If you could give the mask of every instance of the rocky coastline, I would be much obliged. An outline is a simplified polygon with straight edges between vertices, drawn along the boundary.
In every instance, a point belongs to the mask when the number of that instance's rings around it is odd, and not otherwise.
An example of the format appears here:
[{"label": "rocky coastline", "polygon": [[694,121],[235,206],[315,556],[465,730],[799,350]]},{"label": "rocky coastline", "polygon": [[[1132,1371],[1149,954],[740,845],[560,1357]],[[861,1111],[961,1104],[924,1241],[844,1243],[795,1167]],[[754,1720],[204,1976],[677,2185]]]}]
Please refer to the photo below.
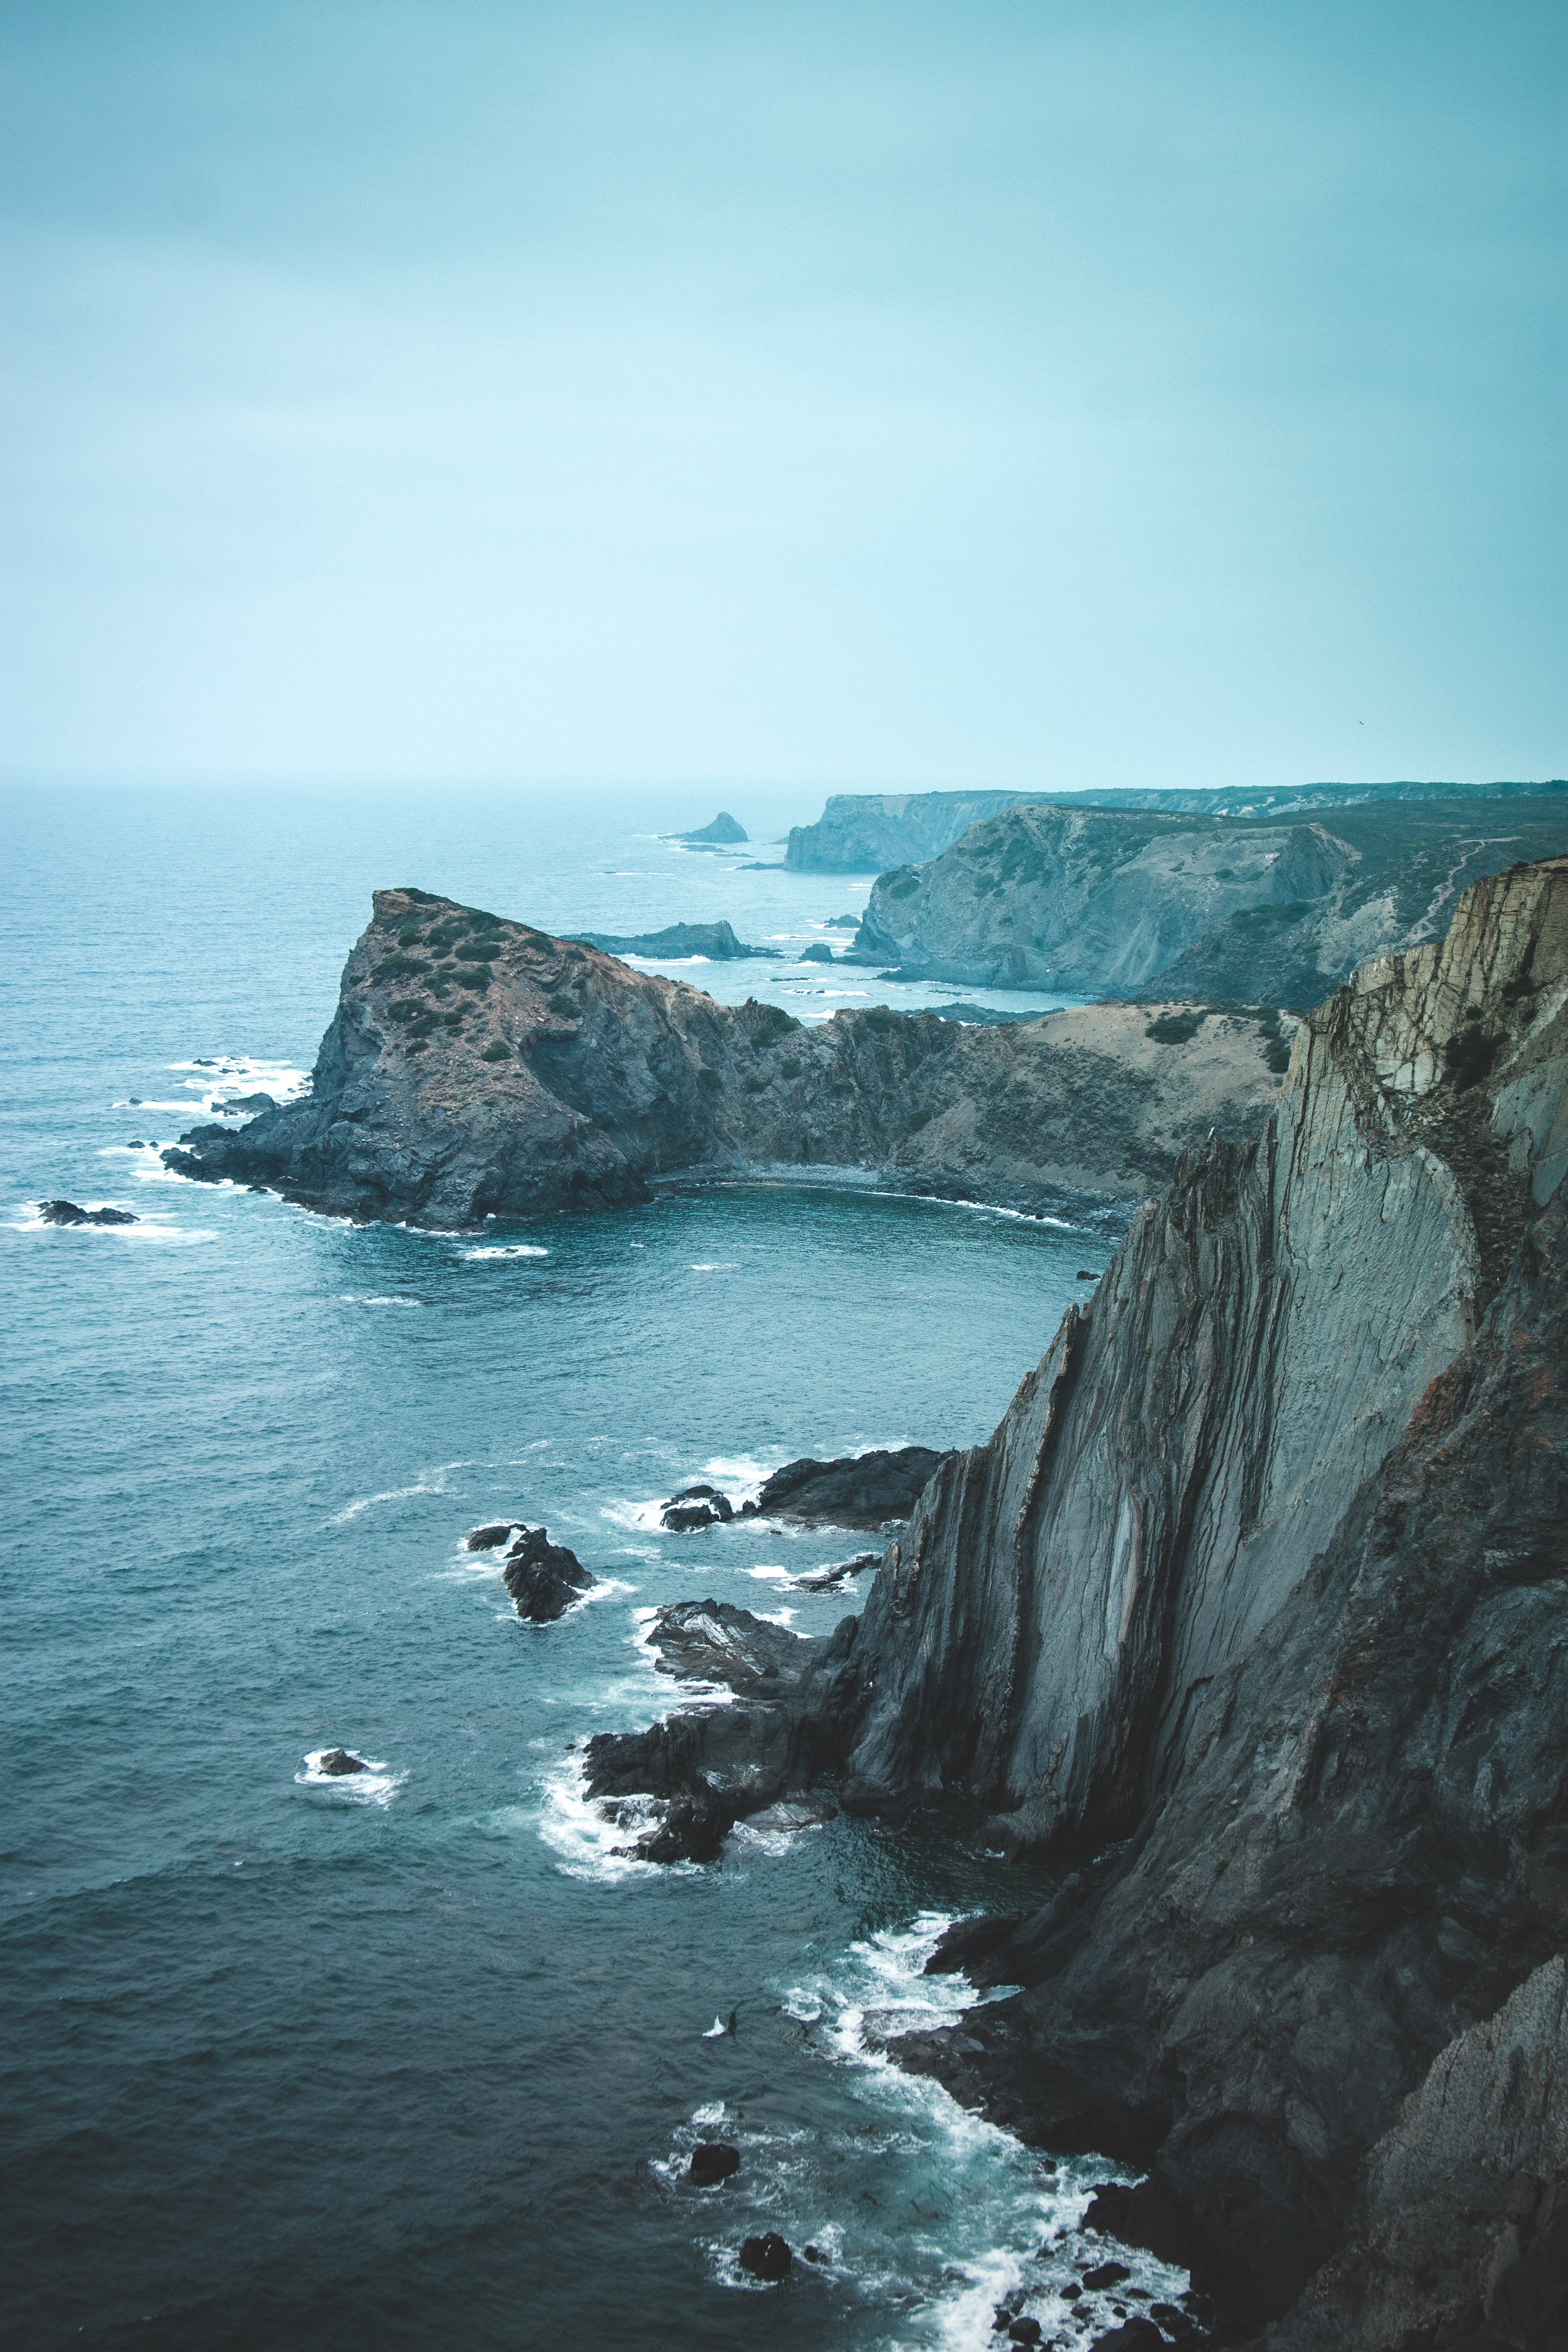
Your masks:
[{"label": "rocky coastline", "polygon": [[1302,1023],[1286,1089],[1263,1133],[1187,1153],[1164,1195],[1144,1204],[1091,1301],[1071,1310],[987,1444],[944,1461],[885,1555],[864,1610],[826,1640],[760,1650],[761,1622],[706,1603],[705,1664],[736,1696],[589,1749],[589,1792],[663,1806],[647,1855],[716,1853],[729,1822],[794,1798],[887,1815],[959,1796],[988,1815],[992,1842],[1069,1873],[1046,1910],[985,1924],[953,1956],[977,1984],[1017,1990],[896,2054],[1042,2147],[1102,2153],[1146,2175],[1138,2189],[1104,2191],[1089,2221],[1191,2268],[1223,2341],[1273,2352],[1410,2352],[1463,2341],[1485,2352],[1543,2352],[1568,2333],[1568,2085],[1563,1949],[1568,1930],[1568,861],[1555,857],[1473,885],[1444,940],[1370,963]]},{"label": "rocky coastline", "polygon": [[778,1008],[752,1001],[737,1007],[583,945],[408,887],[375,893],[374,919],[348,958],[336,1014],[321,1043],[310,1093],[240,1125],[216,1122],[189,1131],[163,1160],[188,1178],[258,1185],[328,1213],[446,1227],[648,1200],[658,1181],[816,1168],[871,1171],[906,1190],[1026,1208],[1059,1206],[1064,1192],[1132,1202],[1168,1180],[1182,1151],[1213,1130],[1237,1137],[1259,1130],[1279,1091],[1279,1017],[1271,1008],[1171,1003],[1177,1034],[1160,1034],[1161,1006],[1102,1003],[995,1027],[870,1006],[806,1028]]}]

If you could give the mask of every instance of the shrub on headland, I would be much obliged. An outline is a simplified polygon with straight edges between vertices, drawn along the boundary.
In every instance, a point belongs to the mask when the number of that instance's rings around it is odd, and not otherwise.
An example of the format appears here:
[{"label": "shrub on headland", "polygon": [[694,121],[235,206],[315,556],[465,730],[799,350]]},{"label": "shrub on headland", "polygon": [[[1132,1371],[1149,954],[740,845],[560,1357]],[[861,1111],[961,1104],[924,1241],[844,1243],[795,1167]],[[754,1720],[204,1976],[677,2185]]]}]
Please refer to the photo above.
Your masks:
[{"label": "shrub on headland", "polygon": [[492,1063],[510,1058],[510,1049],[502,1040],[495,1039],[483,1051],[480,1057],[483,1061]]}]

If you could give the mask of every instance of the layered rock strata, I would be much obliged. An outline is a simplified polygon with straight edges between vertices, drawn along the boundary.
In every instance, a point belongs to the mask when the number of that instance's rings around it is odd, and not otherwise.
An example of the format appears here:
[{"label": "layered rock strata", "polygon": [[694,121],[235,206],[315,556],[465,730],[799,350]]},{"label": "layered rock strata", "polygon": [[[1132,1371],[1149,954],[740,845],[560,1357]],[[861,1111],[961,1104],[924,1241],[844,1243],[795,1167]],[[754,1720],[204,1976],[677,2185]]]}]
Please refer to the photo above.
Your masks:
[{"label": "layered rock strata", "polygon": [[[886,1556],[862,1615],[811,1651],[782,1701],[676,1719],[596,1759],[605,1785],[655,1764],[671,1797],[700,1777],[714,1806],[739,1813],[830,1773],[853,1809],[895,1809],[956,1790],[991,1811],[993,1839],[1068,1870],[1058,1898],[965,1962],[976,1981],[1022,1990],[900,2053],[1028,2138],[1060,2151],[1095,2148],[1149,2172],[1090,2217],[1193,2265],[1234,2342],[1273,2319],[1280,2352],[1326,2344],[1524,2343],[1508,2312],[1550,2313],[1563,2275],[1563,2113],[1552,1977],[1512,2010],[1510,1997],[1568,1943],[1568,859],[1493,877],[1466,893],[1446,940],[1371,964],[1304,1023],[1276,1116],[1249,1145],[1214,1140],[1184,1160],[1167,1195],[1143,1207],[1088,1307],[1072,1309],[989,1443],[946,1463]],[[1496,2079],[1445,2155],[1421,2116],[1451,2111],[1466,2055],[1422,2086],[1455,2037]]]},{"label": "layered rock strata", "polygon": [[1156,984],[1174,994],[1313,1004],[1365,958],[1440,936],[1465,886],[1521,859],[1568,851],[1568,795],[1544,793],[1510,799],[1341,804],[1319,819],[1280,824],[1208,814],[1044,803],[1015,807],[971,828],[942,856],[879,877],[851,955],[963,983],[1047,985],[1086,993],[1136,992]]},{"label": "layered rock strata", "polygon": [[310,1092],[236,1129],[216,1123],[190,1131],[166,1162],[194,1178],[258,1184],[332,1213],[449,1226],[572,1207],[645,1201],[658,1177],[809,1165],[886,1171],[908,1189],[951,1192],[1027,1207],[1067,1188],[1139,1197],[1168,1176],[1181,1150],[1216,1126],[1228,1134],[1253,1131],[1268,1118],[1279,1083],[1268,1066],[1278,1030],[1264,1015],[1217,1012],[1179,1045],[1152,1039],[1148,1008],[1101,1004],[994,1030],[872,1007],[805,1029],[777,1008],[752,1002],[736,1008],[595,950],[413,889],[377,892],[373,920],[347,960],[337,1013],[321,1043]]}]

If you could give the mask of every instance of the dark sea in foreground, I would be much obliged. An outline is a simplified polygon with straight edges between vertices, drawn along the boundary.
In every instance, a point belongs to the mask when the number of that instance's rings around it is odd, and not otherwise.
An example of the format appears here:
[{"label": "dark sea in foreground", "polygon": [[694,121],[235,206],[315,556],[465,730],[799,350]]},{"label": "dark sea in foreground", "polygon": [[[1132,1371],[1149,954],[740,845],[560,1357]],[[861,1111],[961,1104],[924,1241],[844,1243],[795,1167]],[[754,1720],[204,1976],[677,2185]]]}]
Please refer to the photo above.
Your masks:
[{"label": "dark sea in foreground", "polygon": [[[863,904],[870,880],[784,876],[661,845],[655,829],[704,822],[713,796],[18,792],[5,803],[5,1454],[3,2083],[5,2343],[183,2347],[974,2346],[990,2341],[994,2301],[1026,2280],[1043,2315],[1082,2251],[1073,2229],[1102,2163],[1049,2164],[887,2062],[883,2039],[958,2011],[963,1987],[919,1971],[945,1918],[1045,1891],[986,1853],[976,1824],[926,1816],[899,1833],[841,1820],[785,1837],[737,1832],[720,1868],[664,1871],[616,1856],[617,1835],[579,1798],[572,1743],[663,1713],[675,1698],[638,1640],[655,1603],[713,1594],[823,1632],[859,1598],[805,1596],[790,1580],[861,1543],[753,1525],[668,1537],[649,1507],[700,1475],[742,1494],[788,1456],[984,1437],[1112,1234],[854,1188],[754,1185],[672,1193],[642,1209],[450,1235],[346,1227],[240,1191],[188,1186],[156,1160],[204,1101],[300,1080],[375,884],[411,881],[554,929],[639,929],[717,916],[787,951]],[[460,1549],[475,1523],[510,1513],[544,1522],[605,1580],[585,1605],[546,1630],[518,1624],[493,1566]],[[844,1002],[927,1003],[970,992],[901,988],[794,961],[679,972],[818,1019]],[[734,2268],[742,2237],[771,2227],[827,2256],[763,2291]],[[133,1228],[53,1231],[31,1205],[51,1194],[133,1209]],[[682,2182],[686,2151],[712,2136],[742,2148],[740,2175],[706,2194]],[[818,813],[805,795],[734,810],[757,835]],[[375,1763],[360,1781],[324,1782],[307,1759],[342,1742]],[[1132,2284],[1182,2284],[1142,2261]]]}]

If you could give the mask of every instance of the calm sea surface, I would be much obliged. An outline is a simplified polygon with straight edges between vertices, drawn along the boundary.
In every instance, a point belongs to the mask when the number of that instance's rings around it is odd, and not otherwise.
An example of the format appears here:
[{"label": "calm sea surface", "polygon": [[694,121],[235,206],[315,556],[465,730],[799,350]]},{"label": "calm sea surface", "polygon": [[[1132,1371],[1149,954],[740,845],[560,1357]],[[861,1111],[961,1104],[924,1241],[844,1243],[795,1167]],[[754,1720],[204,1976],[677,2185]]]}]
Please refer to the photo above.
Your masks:
[{"label": "calm sea surface", "polygon": [[[792,1454],[982,1439],[1111,1235],[848,1189],[735,1186],[463,1237],[348,1228],[258,1196],[167,1177],[154,1156],[213,1096],[293,1083],[308,1070],[374,884],[412,881],[551,928],[629,930],[726,915],[743,937],[795,950],[864,901],[870,882],[762,873],[660,844],[655,828],[705,822],[713,795],[126,792],[18,793],[6,803],[5,1251],[4,1954],[0,1970],[6,2342],[194,2347],[981,2346],[997,2297],[1020,2284],[1059,2323],[1092,2161],[1053,2168],[880,2056],[886,2034],[958,2007],[962,1988],[918,1972],[944,1918],[1037,1891],[959,1823],[735,1835],[721,1868],[665,1871],[626,1861],[577,1790],[573,1743],[663,1713],[673,1698],[638,1640],[655,1603],[713,1594],[823,1632],[858,1599],[804,1596],[790,1580],[858,1546],[750,1524],[682,1538],[659,1533],[651,1504],[699,1475],[742,1494]],[[467,1528],[506,1513],[543,1521],[605,1580],[591,1601],[545,1630],[518,1624],[494,1569],[460,1549]],[[946,994],[792,961],[673,971],[727,997],[768,995],[806,1019],[852,1002],[940,1003]],[[741,2238],[769,2227],[827,2257],[763,2291],[734,2268]],[[118,1232],[44,1229],[31,1204],[52,1194],[132,1208],[142,1223]],[[684,2185],[684,2154],[710,2136],[741,2147],[742,2172],[716,2192]],[[818,810],[783,793],[734,812],[763,842]],[[365,1781],[323,1785],[306,1759],[341,1742],[375,1762]]]}]

